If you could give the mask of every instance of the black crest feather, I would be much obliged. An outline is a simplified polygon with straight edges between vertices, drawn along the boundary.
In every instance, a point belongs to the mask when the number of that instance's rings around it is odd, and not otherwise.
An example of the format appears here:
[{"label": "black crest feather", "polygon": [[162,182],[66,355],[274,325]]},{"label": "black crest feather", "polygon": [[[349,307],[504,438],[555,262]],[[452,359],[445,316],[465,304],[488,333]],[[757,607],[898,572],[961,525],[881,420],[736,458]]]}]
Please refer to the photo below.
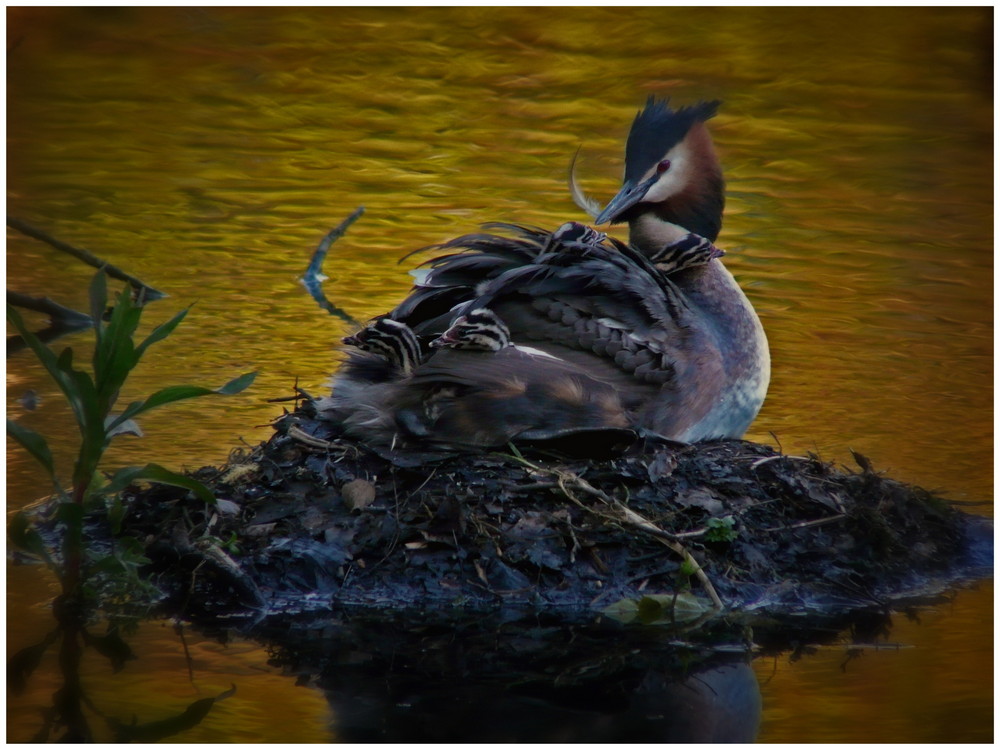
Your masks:
[{"label": "black crest feather", "polygon": [[695,123],[704,122],[716,115],[721,100],[699,102],[693,105],[672,109],[669,99],[657,100],[651,94],[645,106],[637,115],[631,127],[626,144],[625,165],[625,180],[637,180],[664,156],[667,151],[682,140]]}]

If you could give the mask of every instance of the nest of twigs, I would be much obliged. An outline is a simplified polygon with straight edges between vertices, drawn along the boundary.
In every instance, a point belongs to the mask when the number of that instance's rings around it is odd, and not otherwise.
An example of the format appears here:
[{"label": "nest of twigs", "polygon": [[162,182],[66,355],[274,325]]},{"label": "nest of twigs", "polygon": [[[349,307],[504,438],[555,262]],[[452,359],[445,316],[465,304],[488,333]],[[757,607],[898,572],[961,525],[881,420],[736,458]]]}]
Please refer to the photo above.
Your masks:
[{"label": "nest of twigs", "polygon": [[643,612],[636,602],[682,602],[693,610],[737,609],[773,612],[843,610],[881,604],[955,572],[968,544],[969,518],[929,493],[878,475],[861,455],[858,470],[839,469],[812,456],[785,456],[766,446],[734,440],[690,445],[644,442],[623,455],[602,460],[569,458],[522,447],[488,453],[413,452],[375,448],[343,437],[335,424],[315,419],[307,404],[277,421],[273,438],[251,451],[234,453],[225,467],[195,473],[215,491],[219,503],[208,507],[176,488],[159,486],[127,492],[124,532],[145,540],[151,578],[167,593],[170,604],[184,615],[289,614],[351,606],[384,609],[464,607],[478,610],[508,607],[580,612],[607,611],[623,617]]}]

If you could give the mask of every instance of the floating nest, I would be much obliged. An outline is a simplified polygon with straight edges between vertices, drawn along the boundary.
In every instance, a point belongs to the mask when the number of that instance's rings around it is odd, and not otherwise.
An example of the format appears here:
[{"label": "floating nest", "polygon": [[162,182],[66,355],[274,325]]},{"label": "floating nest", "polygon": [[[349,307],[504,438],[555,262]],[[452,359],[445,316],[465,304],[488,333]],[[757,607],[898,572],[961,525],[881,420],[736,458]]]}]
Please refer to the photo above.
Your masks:
[{"label": "floating nest", "polygon": [[[210,507],[175,487],[132,488],[123,495],[126,514],[121,533],[139,538],[152,562],[147,571],[173,613],[201,620],[245,616],[255,619],[335,611],[528,611],[587,618],[600,611],[622,621],[694,618],[720,610],[762,613],[844,612],[936,590],[992,562],[991,530],[983,520],[962,513],[931,493],[884,477],[856,453],[857,470],[838,468],[813,456],[786,456],[764,445],[734,440],[689,445],[647,441],[615,457],[580,459],[522,446],[486,453],[392,451],[346,439],[335,424],[317,419],[308,402],[277,420],[272,438],[249,452],[235,452],[223,468],[204,468],[193,474],[212,488],[219,502]],[[96,518],[90,529],[93,539],[108,533]]]}]

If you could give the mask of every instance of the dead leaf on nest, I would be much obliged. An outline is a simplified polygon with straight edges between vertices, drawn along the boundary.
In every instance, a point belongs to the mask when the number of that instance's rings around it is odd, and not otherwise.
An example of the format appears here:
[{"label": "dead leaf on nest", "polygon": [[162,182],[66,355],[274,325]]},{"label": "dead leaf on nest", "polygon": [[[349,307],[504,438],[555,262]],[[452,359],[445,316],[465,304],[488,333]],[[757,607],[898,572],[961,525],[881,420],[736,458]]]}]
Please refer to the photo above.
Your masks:
[{"label": "dead leaf on nest", "polygon": [[694,489],[676,497],[674,502],[684,507],[699,507],[713,515],[721,514],[725,509],[724,504],[711,493],[705,490],[698,489]]},{"label": "dead leaf on nest", "polygon": [[341,493],[346,507],[351,510],[359,510],[365,508],[375,500],[376,492],[374,485],[363,479],[356,479],[344,484],[341,488]]},{"label": "dead leaf on nest", "polygon": [[677,457],[671,453],[666,452],[662,452],[657,454],[649,463],[647,467],[647,471],[650,481],[655,482],[664,477],[669,477],[673,472],[677,465]]},{"label": "dead leaf on nest", "polygon": [[241,509],[240,505],[227,499],[217,498],[216,503],[216,507],[221,515],[236,515],[240,513]]},{"label": "dead leaf on nest", "polygon": [[870,474],[874,473],[874,468],[869,458],[862,454],[850,448],[849,449],[855,461],[865,474]]},{"label": "dead leaf on nest", "polygon": [[265,537],[270,535],[274,530],[277,523],[270,523],[255,524],[245,527],[243,531],[243,534],[248,537]]}]

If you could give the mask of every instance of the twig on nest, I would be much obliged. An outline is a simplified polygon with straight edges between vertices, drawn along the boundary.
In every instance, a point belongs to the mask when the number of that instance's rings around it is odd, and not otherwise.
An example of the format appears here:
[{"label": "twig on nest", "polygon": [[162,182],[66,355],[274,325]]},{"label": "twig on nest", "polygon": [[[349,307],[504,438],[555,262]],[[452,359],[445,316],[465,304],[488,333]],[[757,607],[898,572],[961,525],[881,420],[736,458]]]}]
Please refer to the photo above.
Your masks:
[{"label": "twig on nest", "polygon": [[751,469],[756,468],[761,465],[769,462],[781,459],[785,459],[805,461],[810,461],[814,460],[808,457],[793,455],[775,455],[755,460],[750,466]]},{"label": "twig on nest", "polygon": [[295,425],[288,427],[287,433],[288,437],[309,446],[324,449],[332,449],[340,447],[332,442],[321,439],[311,435]]},{"label": "twig on nest", "polygon": [[[607,520],[637,529],[655,538],[682,558],[693,570],[695,576],[705,589],[716,609],[724,609],[724,605],[707,575],[685,546],[678,542],[675,536],[663,530],[641,515],[572,472],[563,469],[542,467],[526,460],[514,446],[510,445],[513,459],[535,471],[550,473],[555,477],[560,490],[572,502],[583,509]],[[570,489],[570,486],[598,499],[611,509],[614,513],[605,513],[583,504]]]},{"label": "twig on nest", "polygon": [[830,523],[846,518],[846,514],[840,512],[840,514],[817,519],[799,522],[783,526],[772,527],[761,529],[764,532],[773,532],[824,525]]}]

